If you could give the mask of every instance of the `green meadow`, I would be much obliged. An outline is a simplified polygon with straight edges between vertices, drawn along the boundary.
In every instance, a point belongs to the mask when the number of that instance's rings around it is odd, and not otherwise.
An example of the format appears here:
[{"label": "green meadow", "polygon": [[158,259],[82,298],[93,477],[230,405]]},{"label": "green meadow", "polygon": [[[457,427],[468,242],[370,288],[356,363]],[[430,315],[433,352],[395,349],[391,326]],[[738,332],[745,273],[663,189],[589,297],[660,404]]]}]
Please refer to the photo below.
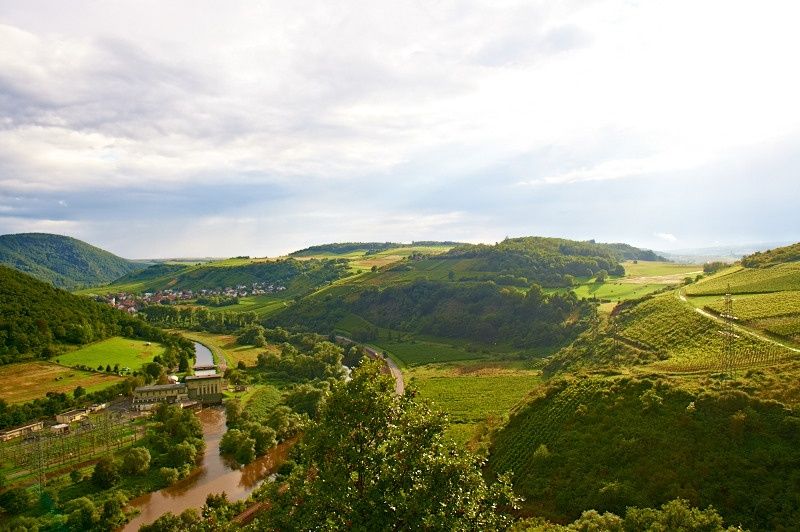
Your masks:
[{"label": "green meadow", "polygon": [[129,368],[133,370],[138,370],[145,364],[152,361],[155,356],[163,354],[164,348],[160,344],[119,337],[112,338],[91,344],[76,350],[59,356],[56,361],[63,365],[70,366],[83,365],[92,368],[109,365],[113,368],[117,363],[120,368]]}]

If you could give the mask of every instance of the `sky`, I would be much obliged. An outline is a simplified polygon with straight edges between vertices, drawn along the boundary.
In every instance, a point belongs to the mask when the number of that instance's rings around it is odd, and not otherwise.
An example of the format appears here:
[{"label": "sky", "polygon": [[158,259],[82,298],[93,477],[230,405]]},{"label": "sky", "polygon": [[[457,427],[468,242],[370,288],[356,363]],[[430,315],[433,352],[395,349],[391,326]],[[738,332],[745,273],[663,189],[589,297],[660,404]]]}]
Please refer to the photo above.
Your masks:
[{"label": "sky", "polygon": [[0,233],[47,232],[70,235],[130,258],[197,256],[274,256],[322,242],[444,240],[491,243],[509,236],[540,235],[628,243],[664,251],[717,245],[800,240],[800,70],[798,66],[800,3],[791,2],[581,0],[554,2],[409,0],[404,2],[131,1],[0,1]]}]

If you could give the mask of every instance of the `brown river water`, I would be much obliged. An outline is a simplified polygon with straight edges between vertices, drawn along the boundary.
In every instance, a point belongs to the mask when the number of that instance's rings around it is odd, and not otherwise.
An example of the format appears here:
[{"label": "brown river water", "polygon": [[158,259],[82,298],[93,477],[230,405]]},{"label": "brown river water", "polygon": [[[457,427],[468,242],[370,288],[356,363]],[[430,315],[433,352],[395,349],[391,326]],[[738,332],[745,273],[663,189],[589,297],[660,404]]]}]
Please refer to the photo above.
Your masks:
[{"label": "brown river water", "polygon": [[236,501],[244,499],[269,475],[286,459],[291,443],[283,443],[272,449],[268,454],[241,468],[235,469],[230,462],[219,455],[219,443],[226,430],[224,409],[218,408],[208,408],[199,412],[198,416],[202,424],[206,447],[201,466],[188,477],[165,489],[140,496],[130,501],[130,505],[138,509],[140,513],[121,530],[125,532],[138,530],[140,526],[151,523],[167,512],[178,514],[189,508],[200,509],[204,504],[208,494],[226,492],[229,500]]}]

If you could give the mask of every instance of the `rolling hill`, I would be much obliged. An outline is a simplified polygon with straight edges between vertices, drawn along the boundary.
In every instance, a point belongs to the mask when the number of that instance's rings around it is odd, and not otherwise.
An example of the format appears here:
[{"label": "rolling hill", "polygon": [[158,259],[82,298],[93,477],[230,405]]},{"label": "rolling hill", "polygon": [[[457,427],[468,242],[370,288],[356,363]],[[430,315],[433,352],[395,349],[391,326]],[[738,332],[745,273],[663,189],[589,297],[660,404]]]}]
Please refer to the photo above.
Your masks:
[{"label": "rolling hill", "polygon": [[742,391],[712,383],[690,390],[674,379],[617,377],[571,377],[552,381],[527,404],[516,411],[505,428],[494,437],[488,464],[488,476],[513,469],[516,492],[525,497],[525,511],[559,521],[576,519],[586,508],[623,514],[627,506],[657,506],[675,498],[686,498],[692,506],[714,506],[727,521],[754,530],[791,530],[800,519],[796,498],[795,464],[800,457],[796,439],[800,436],[800,419],[794,411],[777,402],[761,400]]},{"label": "rolling hill", "polygon": [[136,293],[151,292],[168,289],[185,290],[217,289],[242,285],[249,286],[255,283],[266,283],[284,286],[288,295],[293,296],[338,279],[347,274],[347,264],[345,260],[321,259],[310,259],[298,260],[293,258],[273,260],[240,258],[197,264],[177,264],[165,263],[153,265],[143,270],[132,273],[119,278],[113,284],[89,291],[93,293],[124,292]]},{"label": "rolling hill", "polygon": [[11,268],[0,265],[0,363],[8,363],[31,358],[49,358],[59,353],[63,346],[84,344],[117,335],[136,336],[157,339],[164,335],[161,331],[128,314],[82,296],[77,296]]},{"label": "rolling hill", "polygon": [[146,264],[125,259],[76,239],[60,235],[40,233],[0,235],[0,264],[4,264],[61,288],[71,290],[83,287],[105,284],[124,275],[146,268]]}]

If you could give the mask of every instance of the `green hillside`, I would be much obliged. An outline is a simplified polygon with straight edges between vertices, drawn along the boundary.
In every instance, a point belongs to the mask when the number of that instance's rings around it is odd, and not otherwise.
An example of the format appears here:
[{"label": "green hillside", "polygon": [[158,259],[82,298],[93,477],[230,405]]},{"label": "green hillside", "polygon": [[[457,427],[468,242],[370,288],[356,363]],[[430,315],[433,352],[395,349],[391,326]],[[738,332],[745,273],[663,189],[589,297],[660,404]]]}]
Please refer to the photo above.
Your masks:
[{"label": "green hillside", "polygon": [[765,267],[783,263],[800,261],[800,243],[796,243],[791,245],[785,246],[762,252],[757,252],[743,258],[741,262],[743,266],[750,268]]},{"label": "green hillside", "polygon": [[217,289],[242,285],[250,286],[254,283],[267,283],[283,286],[295,294],[300,292],[309,290],[340,278],[347,274],[347,260],[317,259],[297,260],[292,258],[278,260],[236,259],[198,264],[185,265],[177,264],[156,264],[144,270],[127,275],[118,279],[112,284],[95,290],[87,290],[83,292],[104,293],[119,291],[135,293],[152,292],[168,289],[185,290]]},{"label": "green hillside", "polygon": [[800,459],[800,416],[775,401],[762,401],[743,392],[714,386],[688,392],[674,381],[653,378],[593,377],[564,379],[552,382],[533,400],[514,414],[506,427],[493,438],[487,473],[492,477],[497,473],[514,470],[515,491],[524,497],[526,512],[560,521],[576,519],[586,508],[623,514],[627,506],[657,506],[676,498],[686,498],[693,507],[714,506],[727,521],[754,530],[791,529],[800,519],[800,507],[797,503],[796,465]]},{"label": "green hillside", "polygon": [[603,244],[592,241],[576,241],[556,238],[536,237],[523,237],[505,240],[492,246],[488,245],[466,245],[455,247],[442,257],[448,259],[476,259],[469,269],[477,271],[486,271],[526,279],[545,286],[570,286],[576,277],[594,277],[601,269],[612,275],[624,276],[624,268],[620,263],[626,260],[661,261],[666,260],[651,251],[643,250],[623,244]]},{"label": "green hillside", "polygon": [[144,268],[146,264],[130,261],[76,239],[67,236],[39,233],[0,235],[0,263],[21,271],[61,288],[71,289],[108,283],[119,277]]},{"label": "green hillside", "polygon": [[124,335],[157,339],[164,334],[136,318],[85,297],[77,296],[5,266],[0,266],[0,363],[8,363],[31,358],[48,358],[56,355],[69,346],[85,344],[113,336]]}]

